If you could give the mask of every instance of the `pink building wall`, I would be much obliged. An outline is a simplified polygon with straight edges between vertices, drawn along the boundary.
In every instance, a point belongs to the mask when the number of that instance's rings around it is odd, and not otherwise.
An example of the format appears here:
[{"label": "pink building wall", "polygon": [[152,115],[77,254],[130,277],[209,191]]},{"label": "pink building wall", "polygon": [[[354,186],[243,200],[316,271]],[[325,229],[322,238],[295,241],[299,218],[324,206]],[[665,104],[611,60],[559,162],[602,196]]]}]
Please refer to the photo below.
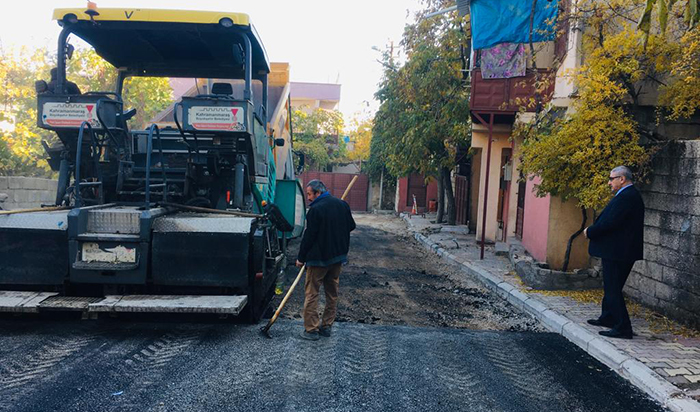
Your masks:
[{"label": "pink building wall", "polygon": [[547,249],[550,201],[550,195],[540,198],[535,196],[534,186],[540,182],[540,178],[538,176],[532,180],[527,179],[524,207],[523,229],[522,244],[535,259],[543,262],[547,260]]}]

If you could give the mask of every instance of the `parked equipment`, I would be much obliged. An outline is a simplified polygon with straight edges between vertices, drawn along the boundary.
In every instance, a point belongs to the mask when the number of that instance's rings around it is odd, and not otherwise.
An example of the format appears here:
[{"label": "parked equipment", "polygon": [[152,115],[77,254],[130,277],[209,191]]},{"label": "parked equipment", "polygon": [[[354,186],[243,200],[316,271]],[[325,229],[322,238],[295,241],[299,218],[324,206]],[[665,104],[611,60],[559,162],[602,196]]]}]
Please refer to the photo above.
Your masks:
[{"label": "parked equipment", "polygon": [[[89,9],[56,9],[53,16],[62,28],[58,43],[58,62],[55,82],[37,82],[38,126],[56,132],[61,144],[46,147],[51,167],[59,173],[55,209],[0,215],[0,290],[0,310],[26,312],[49,310],[76,310],[86,312],[192,312],[240,315],[257,322],[268,305],[285,261],[281,238],[302,231],[304,224],[304,195],[297,180],[279,180],[288,189],[276,197],[275,142],[267,131],[268,102],[267,83],[270,66],[263,46],[247,14],[139,9]],[[126,110],[122,95],[127,78],[143,76],[200,79],[216,79],[204,95],[185,96],[173,106],[174,128],[151,125],[144,130],[131,129],[129,122],[136,110]],[[115,91],[81,93],[66,78],[66,62],[74,48],[67,43],[69,35],[79,36],[119,72]]]}]

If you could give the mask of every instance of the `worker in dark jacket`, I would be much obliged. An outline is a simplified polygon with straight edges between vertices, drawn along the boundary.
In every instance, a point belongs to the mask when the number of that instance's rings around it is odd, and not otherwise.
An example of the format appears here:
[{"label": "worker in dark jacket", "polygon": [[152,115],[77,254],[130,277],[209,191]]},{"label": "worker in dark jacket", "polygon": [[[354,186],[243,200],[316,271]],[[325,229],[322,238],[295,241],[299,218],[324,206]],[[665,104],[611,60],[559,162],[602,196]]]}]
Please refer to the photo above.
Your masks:
[{"label": "worker in dark jacket", "polygon": [[632,339],[633,333],[629,315],[624,301],[623,288],[635,261],[643,259],[643,231],[645,207],[640,193],[633,185],[631,170],[623,165],[612,169],[609,178],[609,184],[615,195],[596,220],[593,225],[585,229],[584,233],[590,240],[588,254],[602,258],[604,290],[604,296],[602,304],[602,312],[599,318],[588,320],[589,325],[610,327],[611,330],[598,332],[602,335],[615,338]]},{"label": "worker in dark jacket", "polygon": [[[311,180],[306,187],[307,197],[310,203],[306,219],[307,226],[302,239],[296,265],[300,267],[306,264],[305,299],[303,312],[304,324],[303,339],[318,340],[320,336],[329,337],[336,314],[341,265],[347,262],[349,247],[350,232],[356,228],[350,208],[346,202],[330,195],[321,180]],[[318,311],[319,290],[323,283],[326,303],[321,321]]]}]

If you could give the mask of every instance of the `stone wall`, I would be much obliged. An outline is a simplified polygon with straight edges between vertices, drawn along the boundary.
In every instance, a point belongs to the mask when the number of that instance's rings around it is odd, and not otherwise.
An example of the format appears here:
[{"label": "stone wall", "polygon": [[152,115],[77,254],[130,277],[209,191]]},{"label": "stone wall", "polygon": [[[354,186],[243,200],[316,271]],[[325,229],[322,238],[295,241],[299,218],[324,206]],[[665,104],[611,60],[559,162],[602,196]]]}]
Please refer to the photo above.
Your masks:
[{"label": "stone wall", "polygon": [[0,193],[4,193],[8,195],[6,201],[0,205],[5,210],[21,209],[38,207],[44,204],[54,204],[55,200],[57,185],[57,181],[48,179],[27,177],[11,176],[0,176]]},{"label": "stone wall", "polygon": [[670,317],[696,327],[700,327],[700,141],[683,141],[670,143],[657,154],[652,165],[653,174],[648,182],[640,185],[646,208],[644,248],[645,260],[636,263],[625,290],[632,297]]}]

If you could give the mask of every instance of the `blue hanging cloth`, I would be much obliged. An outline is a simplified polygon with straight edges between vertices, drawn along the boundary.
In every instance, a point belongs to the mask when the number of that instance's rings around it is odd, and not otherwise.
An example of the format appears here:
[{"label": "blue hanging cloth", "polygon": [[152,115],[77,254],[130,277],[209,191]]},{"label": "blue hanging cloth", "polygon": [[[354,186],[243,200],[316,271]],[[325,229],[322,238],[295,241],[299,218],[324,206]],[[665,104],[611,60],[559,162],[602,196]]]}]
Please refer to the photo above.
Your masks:
[{"label": "blue hanging cloth", "polygon": [[[472,32],[472,46],[474,50],[488,48],[503,43],[529,43],[530,37],[530,17],[533,0],[471,0],[470,4]],[[556,32],[556,23],[558,12],[558,0],[536,0],[533,27],[532,41],[537,42],[554,40]]]}]

